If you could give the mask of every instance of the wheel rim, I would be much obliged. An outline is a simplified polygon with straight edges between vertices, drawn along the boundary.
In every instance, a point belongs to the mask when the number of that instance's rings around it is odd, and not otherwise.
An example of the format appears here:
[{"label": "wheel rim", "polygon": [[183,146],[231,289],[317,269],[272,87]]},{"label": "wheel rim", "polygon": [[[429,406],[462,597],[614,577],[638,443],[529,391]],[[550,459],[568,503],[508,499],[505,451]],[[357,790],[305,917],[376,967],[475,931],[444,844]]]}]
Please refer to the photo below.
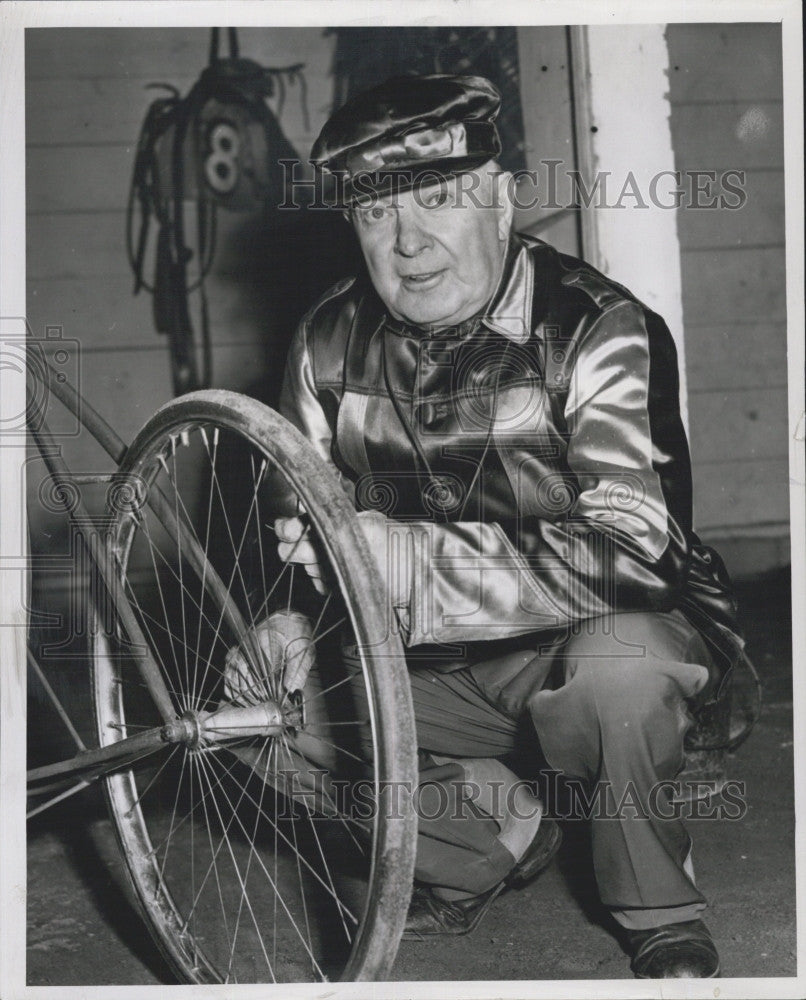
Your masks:
[{"label": "wheel rim", "polygon": [[[166,749],[107,780],[113,819],[141,905],[159,943],[182,978],[200,982],[266,982],[372,978],[387,972],[397,943],[411,864],[412,819],[386,816],[377,799],[378,785],[403,774],[391,758],[413,756],[413,746],[389,740],[390,710],[373,678],[371,655],[366,652],[345,667],[336,642],[346,628],[359,646],[377,640],[388,655],[388,636],[367,635],[360,600],[344,571],[346,535],[328,519],[327,505],[300,484],[300,475],[280,467],[285,451],[259,445],[235,414],[191,416],[179,406],[132,447],[127,484],[142,484],[136,501],[129,492],[117,511],[114,536],[123,587],[136,612],[174,698],[176,718],[166,729]],[[141,498],[158,489],[169,499],[177,521],[189,527],[247,626],[256,627],[269,612],[304,609],[318,661],[301,695],[284,695],[276,663],[245,644],[210,593],[209,580],[190,571],[181,531],[173,541]],[[124,647],[114,639],[99,643],[95,685],[100,740],[107,743],[159,722]],[[304,504],[314,528],[322,528],[332,575],[343,583],[325,599],[317,598],[302,570],[281,565],[273,551],[270,504],[276,502],[278,477]],[[249,689],[234,700],[224,685],[226,655],[238,646],[249,668]],[[390,878],[375,864],[376,854],[391,842],[402,848],[402,862]],[[231,455],[236,453],[242,496],[232,500]],[[355,789],[363,789],[360,809]]]}]

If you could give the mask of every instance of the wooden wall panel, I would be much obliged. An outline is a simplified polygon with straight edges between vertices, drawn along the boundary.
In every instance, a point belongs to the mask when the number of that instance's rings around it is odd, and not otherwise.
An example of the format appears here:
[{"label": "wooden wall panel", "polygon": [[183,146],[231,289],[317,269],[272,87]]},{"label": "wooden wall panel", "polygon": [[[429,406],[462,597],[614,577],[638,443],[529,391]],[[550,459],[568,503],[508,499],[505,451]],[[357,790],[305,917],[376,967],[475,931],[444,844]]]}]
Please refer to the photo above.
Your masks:
[{"label": "wooden wall panel", "polygon": [[701,103],[676,105],[672,120],[672,134],[678,168],[682,169],[783,168],[782,102],[778,101],[726,101],[712,104]]},{"label": "wooden wall panel", "polygon": [[694,504],[695,524],[703,536],[716,540],[736,533],[743,537],[763,536],[772,528],[772,533],[781,535],[780,525],[789,521],[788,489],[788,463],[785,458],[759,459],[754,460],[726,461],[718,464],[697,462],[693,468],[695,485]]},{"label": "wooden wall panel", "polygon": [[711,432],[698,435],[694,457],[697,463],[734,463],[756,458],[788,458],[788,435],[786,431],[786,395],[779,387],[703,391],[690,394],[689,411],[692,424],[702,428],[711,428]]},{"label": "wooden wall panel", "polygon": [[690,352],[687,360],[689,393],[754,387],[776,389],[785,395],[787,360],[785,323],[765,321],[762,317],[759,321],[735,321],[728,324],[712,326],[699,326],[690,323],[685,330]]},{"label": "wooden wall panel", "polygon": [[784,171],[778,169],[744,170],[744,179],[727,178],[734,191],[727,190],[721,183],[713,185],[713,195],[701,201],[707,205],[715,199],[725,198],[730,205],[737,205],[741,196],[735,190],[738,185],[743,193],[744,203],[735,208],[692,208],[678,212],[678,230],[682,250],[782,246],[785,212]]},{"label": "wooden wall panel", "polygon": [[551,243],[563,252],[578,255],[580,250],[576,215],[572,212],[558,213],[557,207],[549,207],[548,168],[543,165],[548,160],[562,161],[555,171],[559,181],[555,202],[567,209],[573,202],[573,193],[566,173],[576,167],[574,143],[569,59],[566,28],[548,27],[522,27],[518,29],[518,44],[526,167],[537,174],[536,189],[530,181],[524,182],[520,200],[525,203],[534,199],[535,206],[516,211],[516,229],[529,232]]},{"label": "wooden wall panel", "polygon": [[[770,541],[765,568],[787,557],[786,539],[789,519],[786,318],[781,32],[778,24],[669,25],[671,124],[678,170],[745,170],[746,204],[739,210],[681,208],[677,215],[681,243],[691,447],[693,462],[696,522],[712,540],[740,538]],[[753,568],[739,560],[742,573]]]},{"label": "wooden wall panel", "polygon": [[780,100],[782,64],[780,24],[774,23],[669,24],[667,35],[670,47],[670,99],[674,105],[718,102]]},{"label": "wooden wall panel", "polygon": [[[686,324],[730,326],[735,320],[759,319],[779,324],[786,320],[785,283],[785,256],[783,247],[771,247],[760,249],[745,249],[737,246],[731,249],[709,250],[690,250],[682,254],[682,269],[684,293],[684,312]],[[731,363],[738,363],[739,359],[729,359]]]},{"label": "wooden wall panel", "polygon": [[42,215],[84,212],[97,213],[121,212],[121,208],[126,205],[134,160],[134,139],[128,145],[120,144],[88,147],[84,145],[32,147],[28,150],[26,164],[27,192],[30,218]]},{"label": "wooden wall panel", "polygon": [[[26,126],[29,148],[120,145],[131,146],[136,140],[148,107],[153,100],[168,94],[165,90],[148,88],[150,83],[161,78],[156,74],[146,78],[128,74],[115,77],[98,75],[82,77],[38,77],[29,75],[41,69],[41,45],[28,43],[29,72],[26,84]],[[170,72],[163,77],[163,81],[172,84],[184,95],[195,82],[196,72],[186,75]],[[101,117],[95,111],[102,104],[110,110]]]},{"label": "wooden wall panel", "polygon": [[[28,132],[36,137],[32,143],[39,147],[86,145],[100,146],[119,145],[132,147],[138,136],[149,105],[157,98],[167,95],[167,90],[149,86],[154,82],[168,82],[184,96],[194,84],[201,68],[201,63],[193,73],[184,76],[174,72],[143,77],[105,78],[101,77],[71,78],[67,87],[63,78],[43,78],[30,80],[26,89],[26,125]],[[289,140],[302,156],[307,156],[313,138],[310,125],[306,126],[299,84],[293,84],[287,89],[284,104],[276,97],[268,102]],[[329,105],[331,81],[325,67],[318,63],[306,69],[307,102],[311,122],[318,122]],[[104,119],[91,113],[101,100],[111,109]]]},{"label": "wooden wall panel", "polygon": [[116,277],[120,278],[132,275],[125,255],[124,230],[124,216],[122,212],[67,212],[29,217],[27,228],[27,280],[38,280],[44,292],[43,283],[51,279],[66,278]]},{"label": "wooden wall panel", "polygon": [[565,253],[578,257],[580,252],[579,247],[579,241],[578,224],[575,212],[557,212],[553,216],[539,219],[536,224],[520,227],[519,231],[532,235],[556,247],[560,252]]},{"label": "wooden wall panel", "polygon": [[[103,351],[79,353],[81,392],[92,405],[114,428],[127,443],[159,406],[171,397],[167,348],[157,351],[144,351],[138,348],[111,353]],[[75,457],[78,467],[84,464],[82,471],[90,471],[103,453],[88,433],[82,430],[77,434],[71,433],[63,439],[65,454],[71,462]],[[57,401],[52,401],[46,418],[61,442],[61,433],[74,427],[74,421]]]},{"label": "wooden wall panel", "polygon": [[[207,62],[210,33],[207,28],[57,28],[27,29],[26,34],[26,75],[31,80],[55,79],[63,81],[79,79],[137,78],[147,81],[172,81],[173,77],[194,79]],[[326,76],[330,69],[331,40],[325,38],[326,28],[271,27],[249,26],[238,30],[240,56],[253,59],[266,66],[280,67],[299,62],[306,63],[306,77]],[[226,39],[222,38],[221,54],[228,54]],[[320,95],[314,93],[311,98],[315,102]]]},{"label": "wooden wall panel", "polygon": [[[28,321],[35,336],[44,337],[47,326],[57,325],[63,328],[64,336],[78,339],[84,351],[119,351],[124,349],[161,350],[166,339],[155,331],[152,316],[152,298],[146,292],[132,295],[132,280],[129,275],[113,276],[59,277],[45,281],[28,280]],[[231,276],[214,274],[208,281],[211,339],[214,344],[246,344],[277,336],[277,326],[270,307],[266,307],[264,291],[265,282],[237,280]],[[192,317],[197,318],[198,301],[192,297]],[[46,349],[51,351],[57,348],[46,344]]]}]

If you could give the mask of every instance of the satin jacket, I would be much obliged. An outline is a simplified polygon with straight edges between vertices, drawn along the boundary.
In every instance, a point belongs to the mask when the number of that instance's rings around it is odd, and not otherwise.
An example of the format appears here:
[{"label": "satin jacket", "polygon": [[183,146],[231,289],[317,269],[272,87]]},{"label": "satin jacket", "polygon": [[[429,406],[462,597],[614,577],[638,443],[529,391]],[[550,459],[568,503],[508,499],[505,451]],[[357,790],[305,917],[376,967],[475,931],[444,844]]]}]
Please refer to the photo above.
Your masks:
[{"label": "satin jacket", "polygon": [[718,669],[724,675],[742,648],[733,595],[722,560],[693,534],[690,460],[680,413],[676,350],[666,324],[624,289],[583,262],[560,253],[542,241],[513,236],[499,288],[485,314],[436,334],[392,319],[366,277],[337,283],[303,318],[290,349],[280,409],[336,468],[357,510],[379,510],[406,531],[403,596],[397,609],[409,644],[492,640],[556,629],[613,611],[680,609],[717,650]]}]

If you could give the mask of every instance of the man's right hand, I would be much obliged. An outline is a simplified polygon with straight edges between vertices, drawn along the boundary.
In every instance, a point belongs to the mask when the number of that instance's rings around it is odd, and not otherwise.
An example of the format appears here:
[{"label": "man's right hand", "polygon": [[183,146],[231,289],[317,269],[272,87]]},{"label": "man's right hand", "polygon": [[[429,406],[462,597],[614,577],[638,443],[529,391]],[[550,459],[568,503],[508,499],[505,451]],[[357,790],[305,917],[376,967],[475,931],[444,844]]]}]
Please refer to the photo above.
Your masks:
[{"label": "man's right hand", "polygon": [[[279,674],[282,670],[282,688],[287,692],[301,691],[315,662],[315,650],[310,619],[299,612],[278,610],[254,626],[252,630],[265,657],[271,674]],[[265,679],[256,675],[242,644],[231,648],[226,655],[224,670],[224,691],[226,700],[242,705],[255,704],[268,699],[272,689]]]}]

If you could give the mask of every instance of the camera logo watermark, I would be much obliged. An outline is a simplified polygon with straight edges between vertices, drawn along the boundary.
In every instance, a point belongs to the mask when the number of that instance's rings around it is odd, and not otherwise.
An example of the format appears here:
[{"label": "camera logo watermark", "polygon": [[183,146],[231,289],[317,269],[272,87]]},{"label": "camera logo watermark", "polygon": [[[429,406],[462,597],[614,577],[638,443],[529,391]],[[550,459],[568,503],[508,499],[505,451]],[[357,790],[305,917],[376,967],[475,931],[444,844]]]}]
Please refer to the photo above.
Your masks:
[{"label": "camera logo watermark", "polygon": [[[68,384],[80,390],[80,345],[77,340],[64,337],[62,325],[47,325],[44,337],[34,337],[25,318],[0,317],[0,367],[6,372],[28,380],[24,406],[15,402],[10,408],[4,405],[0,411],[0,430],[6,443],[16,437],[22,439],[42,426],[48,409],[54,381],[60,384]],[[68,415],[52,433],[58,438],[75,437],[80,431],[79,416]]]}]

